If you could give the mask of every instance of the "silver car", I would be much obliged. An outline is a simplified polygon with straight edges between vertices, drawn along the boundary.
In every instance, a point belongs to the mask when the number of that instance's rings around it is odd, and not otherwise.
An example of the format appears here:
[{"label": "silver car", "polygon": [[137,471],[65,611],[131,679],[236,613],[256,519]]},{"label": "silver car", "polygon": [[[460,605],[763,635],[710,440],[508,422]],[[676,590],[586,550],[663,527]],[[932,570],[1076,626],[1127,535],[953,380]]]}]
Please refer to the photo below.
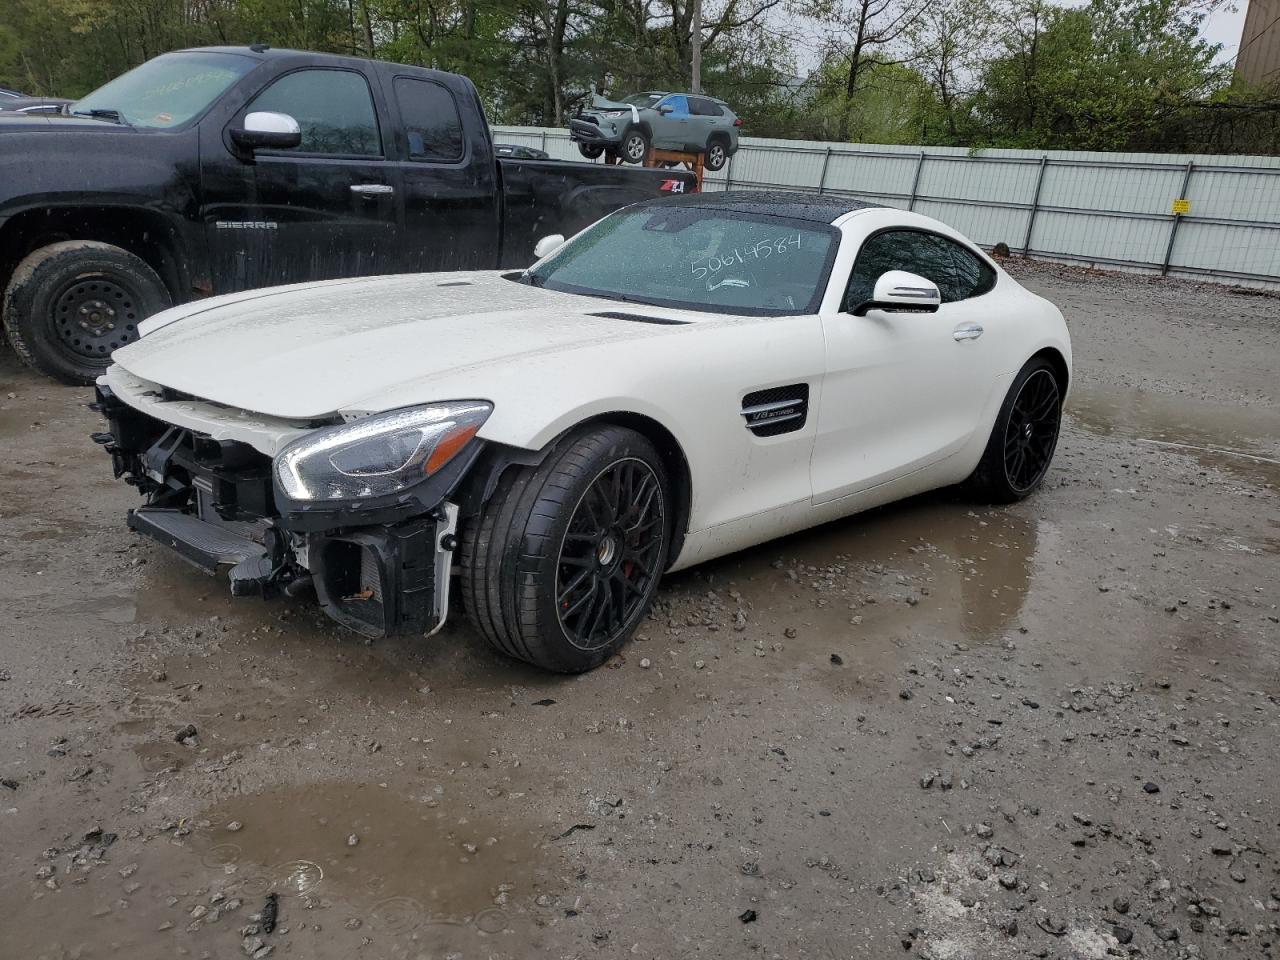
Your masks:
[{"label": "silver car", "polygon": [[590,106],[579,111],[570,121],[570,133],[583,155],[593,159],[608,151],[629,163],[642,163],[650,148],[705,153],[705,167],[713,171],[721,169],[738,147],[738,129],[742,123],[725,102],[708,96],[665,92],[647,92],[629,96],[617,102],[594,95]]}]

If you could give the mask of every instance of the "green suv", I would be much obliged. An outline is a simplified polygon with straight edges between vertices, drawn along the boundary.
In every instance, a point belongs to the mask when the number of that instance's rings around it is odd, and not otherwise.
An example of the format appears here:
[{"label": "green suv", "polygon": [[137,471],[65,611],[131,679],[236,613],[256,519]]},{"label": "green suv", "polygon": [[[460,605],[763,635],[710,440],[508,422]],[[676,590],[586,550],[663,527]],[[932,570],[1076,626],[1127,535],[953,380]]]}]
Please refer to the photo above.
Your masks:
[{"label": "green suv", "polygon": [[593,159],[606,152],[630,163],[642,163],[650,148],[705,153],[705,167],[713,172],[721,169],[738,147],[738,129],[743,123],[722,100],[700,95],[646,91],[614,102],[594,95],[590,106],[579,111],[570,121],[570,134],[584,156]]}]

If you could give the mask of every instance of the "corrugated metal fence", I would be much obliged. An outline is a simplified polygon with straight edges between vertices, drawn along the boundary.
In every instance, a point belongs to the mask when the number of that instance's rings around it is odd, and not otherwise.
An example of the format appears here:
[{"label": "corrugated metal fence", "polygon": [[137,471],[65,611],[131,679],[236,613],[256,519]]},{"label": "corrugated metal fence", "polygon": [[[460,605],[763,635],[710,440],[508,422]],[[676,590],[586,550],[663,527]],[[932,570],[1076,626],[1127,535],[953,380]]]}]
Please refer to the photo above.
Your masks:
[{"label": "corrugated metal fence", "polygon": [[[1214,279],[1257,286],[1280,287],[1280,158],[1271,157],[1006,150],[967,151],[961,148],[866,145],[746,138],[724,171],[706,176],[706,190],[795,188],[867,198],[936,217],[988,247],[1004,241],[1013,252],[1112,268]],[[565,129],[528,127],[494,127],[497,140],[538,147],[561,159],[582,159]]]}]

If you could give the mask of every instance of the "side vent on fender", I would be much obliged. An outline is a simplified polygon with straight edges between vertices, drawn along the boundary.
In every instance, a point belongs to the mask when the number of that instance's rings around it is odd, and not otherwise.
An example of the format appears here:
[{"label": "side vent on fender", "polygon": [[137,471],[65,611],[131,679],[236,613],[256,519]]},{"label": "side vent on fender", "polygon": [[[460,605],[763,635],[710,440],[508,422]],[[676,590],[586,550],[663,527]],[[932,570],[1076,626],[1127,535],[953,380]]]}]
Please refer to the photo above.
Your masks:
[{"label": "side vent on fender", "polygon": [[747,394],[743,399],[742,413],[748,429],[757,437],[768,437],[801,430],[806,423],[809,397],[809,384],[802,383],[760,390]]},{"label": "side vent on fender", "polygon": [[633,322],[663,325],[686,325],[689,321],[660,316],[612,311],[602,311],[589,314],[591,316],[602,318],[623,320]]}]

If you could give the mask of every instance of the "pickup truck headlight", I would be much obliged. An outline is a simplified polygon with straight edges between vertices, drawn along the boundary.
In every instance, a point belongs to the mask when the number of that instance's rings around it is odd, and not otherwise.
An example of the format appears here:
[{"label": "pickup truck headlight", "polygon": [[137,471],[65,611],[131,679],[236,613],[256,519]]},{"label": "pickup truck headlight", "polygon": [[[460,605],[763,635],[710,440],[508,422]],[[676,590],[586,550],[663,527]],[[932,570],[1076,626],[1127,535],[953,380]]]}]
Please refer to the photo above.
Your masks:
[{"label": "pickup truck headlight", "polygon": [[417,484],[438,471],[467,445],[492,412],[492,405],[482,401],[459,401],[406,408],[369,416],[340,426],[318,430],[289,444],[277,454],[273,465],[277,480],[286,496],[296,501],[354,500],[393,494]]}]

